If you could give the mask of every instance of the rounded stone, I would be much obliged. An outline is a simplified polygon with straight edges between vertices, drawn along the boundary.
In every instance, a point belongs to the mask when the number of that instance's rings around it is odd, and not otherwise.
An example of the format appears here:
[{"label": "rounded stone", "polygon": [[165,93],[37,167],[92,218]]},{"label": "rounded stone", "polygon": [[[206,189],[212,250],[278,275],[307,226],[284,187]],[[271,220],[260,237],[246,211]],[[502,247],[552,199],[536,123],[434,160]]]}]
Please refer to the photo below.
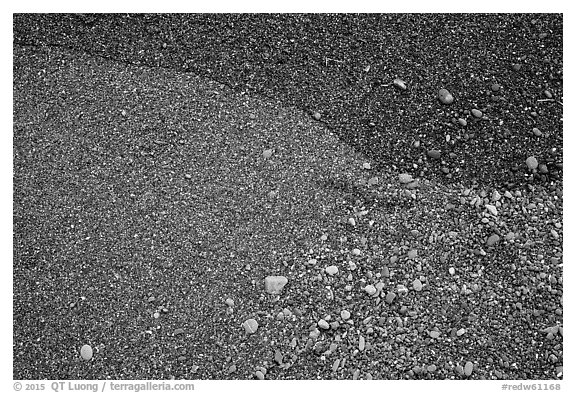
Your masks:
[{"label": "rounded stone", "polygon": [[262,373],[263,372],[259,370],[255,372],[255,375],[258,380],[263,380],[265,379],[265,375]]},{"label": "rounded stone", "polygon": [[428,156],[434,159],[439,159],[441,156],[441,152],[438,150],[436,149],[432,149],[427,152]]},{"label": "rounded stone", "polygon": [[232,307],[234,307],[234,303],[235,304],[233,299],[229,298],[227,298],[225,302],[227,306]]},{"label": "rounded stone", "polygon": [[423,286],[422,282],[418,279],[415,279],[412,284],[413,285],[413,289],[418,292],[422,291]]},{"label": "rounded stone", "polygon": [[257,331],[258,327],[259,326],[257,321],[254,319],[247,319],[242,325],[247,333],[249,334],[253,334]]},{"label": "rounded stone", "polygon": [[330,326],[326,320],[322,319],[320,319],[317,323],[318,326],[322,329],[326,330],[330,329]]},{"label": "rounded stone", "polygon": [[332,276],[336,275],[338,272],[338,267],[333,265],[326,267],[325,270],[326,273]]},{"label": "rounded stone", "polygon": [[313,118],[318,121],[321,119],[321,114],[319,112],[315,112],[313,115]]},{"label": "rounded stone", "polygon": [[348,320],[351,316],[350,312],[346,310],[342,310],[340,314],[342,319],[344,320]]},{"label": "rounded stone", "polygon": [[288,281],[287,277],[281,276],[269,276],[265,278],[265,289],[267,293],[272,294],[279,294],[287,283]]},{"label": "rounded stone", "polygon": [[406,90],[407,88],[406,83],[402,80],[398,78],[395,78],[393,82],[394,86],[402,90]]},{"label": "rounded stone", "polygon": [[89,360],[92,358],[93,354],[93,350],[91,346],[87,344],[83,345],[80,351],[80,354],[83,359],[88,361]]},{"label": "rounded stone", "polygon": [[413,181],[413,177],[411,175],[406,173],[401,173],[403,174],[399,174],[399,179],[400,183],[405,184],[409,183]]},{"label": "rounded stone", "polygon": [[271,149],[268,149],[263,151],[263,157],[266,158],[266,159],[271,157],[273,152],[272,151]]},{"label": "rounded stone", "polygon": [[369,296],[373,296],[377,291],[375,287],[372,285],[367,285],[364,289],[364,290]]},{"label": "rounded stone", "polygon": [[464,372],[466,376],[470,376],[472,374],[473,370],[473,363],[469,361],[465,363]]},{"label": "rounded stone", "polygon": [[448,105],[454,102],[454,98],[451,93],[447,90],[443,88],[439,90],[438,97],[440,101],[444,104]]},{"label": "rounded stone", "polygon": [[527,167],[531,170],[535,169],[538,167],[538,163],[537,159],[533,156],[531,156],[526,159],[526,163]]},{"label": "rounded stone", "polygon": [[476,109],[472,109],[471,112],[473,116],[477,118],[481,118],[483,115],[483,114],[480,110]]},{"label": "rounded stone", "polygon": [[493,234],[488,238],[486,243],[487,243],[488,246],[492,246],[499,242],[500,240],[500,236],[496,234]]}]

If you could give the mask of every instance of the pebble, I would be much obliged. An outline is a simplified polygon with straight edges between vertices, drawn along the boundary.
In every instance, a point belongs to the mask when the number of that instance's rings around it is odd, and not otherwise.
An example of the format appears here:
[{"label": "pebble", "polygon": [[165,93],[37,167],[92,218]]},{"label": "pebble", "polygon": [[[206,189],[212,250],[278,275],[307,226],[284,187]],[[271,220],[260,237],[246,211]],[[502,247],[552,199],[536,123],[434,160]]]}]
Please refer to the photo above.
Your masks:
[{"label": "pebble", "polygon": [[342,319],[344,320],[348,320],[351,316],[350,312],[346,310],[342,310],[340,314]]},{"label": "pebble", "polygon": [[328,238],[328,236],[324,234],[319,238],[323,241],[326,241]]},{"label": "pebble", "polygon": [[413,181],[413,177],[411,175],[406,173],[401,173],[403,174],[399,174],[399,179],[400,183],[405,184],[409,183]]},{"label": "pebble", "polygon": [[452,275],[456,274],[455,273],[455,271],[454,267],[450,267],[449,269],[449,273]]},{"label": "pebble", "polygon": [[501,199],[501,194],[496,190],[494,190],[492,194],[492,197],[491,197],[493,201],[497,201]]},{"label": "pebble", "polygon": [[435,330],[429,332],[429,336],[434,339],[436,339],[440,336],[440,332]]},{"label": "pebble", "polygon": [[247,333],[249,334],[253,334],[257,331],[258,327],[258,322],[254,319],[247,319],[242,325]]},{"label": "pebble", "polygon": [[407,87],[404,81],[398,78],[395,78],[393,82],[394,86],[402,90],[406,90],[407,88]]},{"label": "pebble", "polygon": [[489,212],[489,213],[497,217],[498,213],[496,206],[488,204],[484,205]]},{"label": "pebble", "polygon": [[383,277],[388,278],[390,277],[390,272],[388,267],[386,266],[384,266],[382,270],[382,275]]},{"label": "pebble", "polygon": [[552,99],[553,97],[552,93],[548,90],[546,90],[545,89],[544,94],[548,99]]},{"label": "pebble", "polygon": [[476,118],[480,118],[484,115],[483,114],[480,110],[476,109],[472,109],[471,111],[472,115],[476,117]]},{"label": "pebble", "polygon": [[359,350],[362,351],[365,349],[365,338],[362,336],[360,336],[359,339]]},{"label": "pebble", "polygon": [[321,119],[321,114],[319,112],[315,112],[314,111],[313,118],[318,121],[319,120]]},{"label": "pebble", "polygon": [[153,315],[154,318],[157,319],[160,317],[160,313],[159,312],[155,312]]},{"label": "pebble", "polygon": [[464,372],[466,376],[470,376],[472,374],[473,370],[473,363],[469,361],[465,363]]},{"label": "pebble", "polygon": [[418,279],[415,279],[412,284],[413,285],[413,289],[418,292],[422,291],[423,286],[422,282]]},{"label": "pebble", "polygon": [[184,329],[180,328],[176,329],[174,332],[174,336],[180,335],[184,333]]},{"label": "pebble", "polygon": [[356,224],[356,222],[354,218],[352,217],[348,219],[348,223],[353,226],[357,225]]},{"label": "pebble", "polygon": [[500,240],[500,236],[496,234],[493,234],[488,238],[486,243],[487,243],[488,246],[492,246],[499,242]]},{"label": "pebble", "polygon": [[373,177],[369,179],[368,182],[369,185],[374,185],[378,184],[379,180],[379,178],[377,177]]},{"label": "pebble", "polygon": [[499,84],[495,83],[491,85],[491,90],[494,92],[498,92],[500,90],[501,86]]},{"label": "pebble", "polygon": [[542,132],[537,128],[533,128],[532,132],[533,132],[534,135],[538,137],[542,136]]},{"label": "pebble", "polygon": [[274,359],[277,364],[281,365],[283,362],[283,356],[280,350],[276,349]]},{"label": "pebble", "polygon": [[457,336],[461,336],[466,333],[466,329],[462,328],[460,329],[456,332]]},{"label": "pebble", "polygon": [[412,250],[408,251],[408,255],[407,253],[409,259],[413,259],[417,257],[417,250]]},{"label": "pebble", "polygon": [[364,290],[369,296],[373,296],[377,291],[375,287],[372,285],[367,285],[364,289]]},{"label": "pebble", "polygon": [[392,292],[388,292],[385,298],[385,301],[389,304],[391,304],[394,300],[396,298],[396,294]]},{"label": "pebble", "polygon": [[271,149],[268,149],[263,151],[263,157],[267,159],[271,157],[273,152],[272,151]]},{"label": "pebble", "polygon": [[287,283],[288,281],[287,277],[281,276],[269,276],[265,278],[265,289],[267,293],[272,294],[279,294]]},{"label": "pebble", "polygon": [[369,163],[363,163],[363,168],[367,170],[370,170],[371,168],[371,164]]},{"label": "pebble", "polygon": [[191,179],[193,177],[189,174],[185,174],[185,178],[187,179]]},{"label": "pebble", "polygon": [[235,304],[233,299],[229,298],[227,298],[225,302],[229,307],[234,307],[234,303]]},{"label": "pebble", "polygon": [[459,117],[458,122],[461,126],[466,127],[467,125],[467,121],[465,119],[461,118],[460,119]]},{"label": "pebble", "polygon": [[519,71],[521,67],[521,65],[519,64],[513,64],[512,67],[514,71]]},{"label": "pebble", "polygon": [[360,250],[356,248],[352,250],[352,254],[355,256],[357,256],[361,255],[361,250]]},{"label": "pebble", "polygon": [[80,351],[81,357],[85,360],[89,360],[92,358],[93,354],[93,350],[91,346],[87,344],[86,344],[82,346]]},{"label": "pebble", "polygon": [[440,101],[444,104],[448,105],[454,102],[454,98],[451,93],[447,90],[443,88],[439,90],[438,97]]},{"label": "pebble", "polygon": [[231,365],[228,369],[228,373],[231,374],[237,371],[237,366],[235,365]]},{"label": "pebble", "polygon": [[441,156],[441,152],[438,150],[434,149],[427,151],[428,156],[434,159],[439,159]]},{"label": "pebble", "polygon": [[537,159],[533,156],[531,156],[527,158],[526,163],[527,167],[531,170],[535,169],[538,167],[538,163]]},{"label": "pebble", "polygon": [[262,371],[259,370],[255,372],[255,375],[258,380],[264,380],[265,378],[264,373],[263,375]]},{"label": "pebble", "polygon": [[333,364],[332,367],[332,371],[335,372],[337,371],[340,365],[340,359],[336,359]]},{"label": "pebble", "polygon": [[320,328],[326,330],[330,329],[330,326],[326,320],[322,319],[320,319],[317,323]]},{"label": "pebble", "polygon": [[325,272],[331,276],[333,276],[338,273],[338,267],[333,265],[332,265],[325,268]]}]

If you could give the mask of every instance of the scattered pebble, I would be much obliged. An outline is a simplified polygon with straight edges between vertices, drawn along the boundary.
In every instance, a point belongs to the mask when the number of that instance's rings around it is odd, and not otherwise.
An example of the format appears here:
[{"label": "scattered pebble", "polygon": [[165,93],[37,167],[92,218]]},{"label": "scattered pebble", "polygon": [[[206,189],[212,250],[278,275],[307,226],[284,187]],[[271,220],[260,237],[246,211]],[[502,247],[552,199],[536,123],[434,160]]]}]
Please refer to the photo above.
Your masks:
[{"label": "scattered pebble", "polygon": [[321,114],[318,112],[314,112],[313,117],[315,120],[319,121],[321,118]]},{"label": "scattered pebble", "polygon": [[481,118],[483,115],[483,114],[480,110],[476,109],[472,109],[471,112],[473,116],[477,118]]},{"label": "scattered pebble", "polygon": [[417,250],[412,249],[414,250],[409,250],[407,255],[408,255],[409,260],[410,259],[412,259],[416,258],[418,253]]},{"label": "scattered pebble", "polygon": [[229,298],[227,298],[225,302],[227,306],[232,307],[234,307],[234,303],[235,304],[233,299]]},{"label": "scattered pebble", "polygon": [[341,318],[344,320],[348,320],[351,316],[350,312],[346,310],[342,310],[340,314],[341,314]]},{"label": "scattered pebble", "polygon": [[455,271],[454,267],[450,267],[449,269],[449,273],[452,275],[456,274],[455,273]]},{"label": "scattered pebble", "polygon": [[396,298],[396,294],[392,292],[388,292],[386,296],[385,301],[389,304],[391,304],[394,300]]},{"label": "scattered pebble", "polygon": [[247,333],[249,334],[253,334],[257,331],[258,327],[259,326],[257,321],[254,319],[247,319],[242,325]]},{"label": "scattered pebble", "polygon": [[423,286],[422,282],[418,279],[415,279],[412,284],[413,285],[413,289],[418,292],[422,291]]},{"label": "scattered pebble", "polygon": [[361,255],[361,250],[356,248],[352,250],[352,254],[355,256],[357,256]]},{"label": "scattered pebble", "polygon": [[324,234],[319,238],[323,241],[326,241],[328,238],[328,236]]},{"label": "scattered pebble", "polygon": [[434,339],[436,339],[440,336],[440,332],[435,330],[433,330],[429,332],[429,336]]},{"label": "scattered pebble", "polygon": [[265,278],[265,289],[267,293],[272,294],[279,294],[287,283],[288,281],[287,277],[281,276],[269,276]]},{"label": "scattered pebble", "polygon": [[393,82],[394,86],[402,90],[406,90],[407,88],[407,87],[404,81],[398,78],[395,78]]},{"label": "scattered pebble", "polygon": [[439,90],[438,97],[440,101],[444,104],[448,105],[454,102],[454,98],[451,93],[447,90],[443,88]]},{"label": "scattered pebble", "polygon": [[367,285],[364,289],[364,290],[369,296],[373,296],[377,291],[375,287],[372,285]]},{"label": "scattered pebble", "polygon": [[473,363],[469,361],[465,363],[464,372],[466,376],[470,376],[472,374],[473,370]]},{"label": "scattered pebble", "polygon": [[333,276],[338,273],[338,267],[334,265],[332,265],[325,268],[325,272],[331,276]]},{"label": "scattered pebble", "polygon": [[533,128],[532,131],[534,135],[538,137],[542,136],[542,132],[537,128]]},{"label": "scattered pebble", "polygon": [[360,336],[359,339],[359,350],[362,351],[365,349],[365,338],[362,336]]},{"label": "scattered pebble", "polygon": [[466,127],[467,125],[467,121],[465,119],[461,118],[460,119],[459,117],[458,122],[461,126]]},{"label": "scattered pebble", "polygon": [[489,204],[484,205],[491,215],[496,216],[498,215],[498,212],[496,206]]},{"label": "scattered pebble", "polygon": [[363,163],[363,168],[368,170],[371,169],[371,164],[369,163]]},{"label": "scattered pebble", "polygon": [[531,170],[535,169],[538,167],[538,163],[537,159],[533,156],[531,156],[527,158],[526,163],[527,167]]},{"label": "scattered pebble", "polygon": [[496,92],[500,91],[501,87],[499,84],[495,83],[494,82],[491,86],[491,90],[494,92]]},{"label": "scattered pebble", "polygon": [[174,336],[180,335],[184,333],[184,329],[181,328],[177,328],[174,332]]},{"label": "scattered pebble", "polygon": [[255,373],[256,378],[259,380],[263,380],[265,379],[265,375],[261,372],[263,371],[257,370]]},{"label": "scattered pebble", "polygon": [[492,246],[499,242],[500,240],[500,236],[496,234],[492,234],[487,240],[487,242],[486,242],[488,246]]},{"label": "scattered pebble", "polygon": [[87,361],[91,359],[93,355],[93,350],[91,346],[87,344],[86,344],[82,346],[80,352],[82,358]]},{"label": "scattered pebble", "polygon": [[318,326],[322,329],[326,330],[330,329],[330,326],[326,320],[322,319],[320,319],[317,323]]},{"label": "scattered pebble", "polygon": [[460,328],[456,333],[458,337],[459,337],[466,333],[466,329],[462,328]]},{"label": "scattered pebble", "polygon": [[272,151],[271,149],[268,149],[263,151],[263,157],[267,159],[271,157],[273,152]]}]

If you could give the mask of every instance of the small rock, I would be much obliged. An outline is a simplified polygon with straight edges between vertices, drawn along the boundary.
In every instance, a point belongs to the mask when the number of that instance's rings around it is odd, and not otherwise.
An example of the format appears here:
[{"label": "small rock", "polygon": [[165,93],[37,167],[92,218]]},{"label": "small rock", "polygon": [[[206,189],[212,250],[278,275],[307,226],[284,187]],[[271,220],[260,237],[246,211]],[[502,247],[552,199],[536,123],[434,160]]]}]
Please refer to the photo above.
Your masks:
[{"label": "small rock", "polygon": [[436,371],[437,367],[436,365],[429,365],[427,368],[428,372],[432,372],[431,373]]},{"label": "small rock", "polygon": [[403,174],[399,174],[399,179],[400,183],[405,184],[409,183],[413,181],[413,177],[411,175],[406,173],[401,173]]},{"label": "small rock", "polygon": [[351,216],[348,220],[348,224],[353,225],[351,226],[355,226],[356,224],[356,222],[354,218],[352,217]]},{"label": "small rock", "polygon": [[451,93],[447,90],[443,88],[439,90],[438,97],[440,101],[444,104],[448,105],[454,102],[454,98]]},{"label": "small rock", "polygon": [[454,267],[450,267],[449,269],[449,273],[452,275],[456,274],[455,273],[455,271]]},{"label": "small rock", "polygon": [[538,163],[537,159],[533,156],[531,156],[527,158],[526,163],[527,167],[531,170],[535,169],[538,167]]},{"label": "small rock", "polygon": [[337,371],[340,365],[340,359],[336,359],[333,364],[332,367],[332,371],[335,372]]},{"label": "small rock", "polygon": [[484,205],[489,212],[489,213],[497,217],[498,213],[496,206],[488,204]]},{"label": "small rock", "polygon": [[340,314],[342,319],[344,320],[348,320],[351,316],[350,312],[346,310],[342,310]]},{"label": "small rock", "polygon": [[389,278],[390,276],[390,272],[388,267],[386,266],[385,265],[382,269],[382,276],[386,278]]},{"label": "small rock", "polygon": [[492,199],[493,201],[497,201],[501,199],[501,194],[496,190],[494,190],[492,194]]},{"label": "small rock", "polygon": [[459,336],[459,337],[466,333],[466,329],[462,328],[460,329],[456,332],[457,336]]},{"label": "small rock", "polygon": [[287,277],[281,276],[269,276],[265,278],[265,289],[267,293],[272,294],[279,294],[287,283],[288,281]]},{"label": "small rock", "polygon": [[545,98],[552,99],[553,97],[552,93],[548,90],[546,90],[545,89],[544,94],[547,97]]},{"label": "small rock", "polygon": [[253,334],[257,331],[258,327],[259,326],[257,321],[254,319],[247,319],[242,325],[247,333],[249,334]]},{"label": "small rock", "polygon": [[318,112],[314,112],[313,117],[315,120],[319,121],[321,118],[321,114]]},{"label": "small rock", "polygon": [[500,240],[500,236],[496,234],[492,234],[487,240],[487,242],[486,242],[488,246],[492,246],[499,242]]},{"label": "small rock", "polygon": [[185,178],[189,180],[193,177],[189,174],[185,174]]},{"label": "small rock", "polygon": [[440,332],[435,330],[433,330],[429,332],[429,336],[434,339],[436,339],[440,336]]},{"label": "small rock", "polygon": [[367,170],[370,170],[371,168],[371,164],[369,163],[363,163],[363,168]]},{"label": "small rock", "polygon": [[180,335],[184,333],[184,329],[180,328],[176,329],[174,332],[174,336]]},{"label": "small rock", "polygon": [[406,90],[407,88],[407,87],[404,81],[398,78],[395,78],[393,82],[394,86],[402,90]]},{"label": "small rock", "polygon": [[460,119],[459,117],[458,122],[461,126],[466,127],[467,125],[467,121],[465,119],[461,118]]},{"label": "small rock", "polygon": [[512,68],[514,71],[519,71],[521,68],[521,64],[514,64],[513,63]]},{"label": "small rock", "polygon": [[422,291],[423,286],[422,282],[418,279],[415,279],[412,284],[413,285],[413,289],[418,292]]},{"label": "small rock", "polygon": [[373,177],[368,180],[368,184],[372,186],[373,185],[374,185],[378,184],[379,180],[379,178],[377,177]]},{"label": "small rock", "polygon": [[477,118],[481,118],[483,115],[483,114],[480,110],[476,109],[472,109],[471,112],[473,116]]},{"label": "small rock", "polygon": [[153,316],[156,320],[157,319],[160,317],[160,313],[156,312],[153,314]]},{"label": "small rock", "polygon": [[359,339],[359,350],[362,351],[365,349],[365,338],[362,336],[360,336]]},{"label": "small rock", "polygon": [[494,92],[498,92],[500,90],[501,86],[499,84],[495,83],[491,85],[491,90]]},{"label": "small rock", "polygon": [[277,364],[281,365],[283,362],[283,356],[280,350],[276,349],[274,359]]},{"label": "small rock", "polygon": [[418,253],[417,250],[409,250],[407,255],[408,255],[409,260],[410,259],[412,259],[416,258]]},{"label": "small rock", "polygon": [[537,128],[533,128],[532,131],[533,134],[538,137],[542,136],[542,132]]},{"label": "small rock", "polygon": [[263,380],[265,379],[265,375],[261,372],[263,371],[257,370],[255,373],[256,378],[259,380]]},{"label": "small rock", "polygon": [[329,237],[325,234],[324,234],[319,238],[323,241],[326,241],[328,238]]},{"label": "small rock", "polygon": [[232,307],[234,307],[234,303],[235,304],[233,299],[229,298],[227,298],[225,302],[227,306]]},{"label": "small rock", "polygon": [[333,276],[337,274],[338,272],[338,267],[333,265],[332,265],[325,268],[325,272],[331,276]]},{"label": "small rock", "polygon": [[93,350],[91,346],[87,344],[86,344],[82,346],[80,352],[82,358],[87,361],[91,359],[93,355]]},{"label": "small rock", "polygon": [[388,292],[385,298],[385,301],[389,304],[391,304],[394,300],[396,298],[396,294],[392,292]]},{"label": "small rock", "polygon": [[428,156],[434,159],[439,159],[441,156],[441,152],[438,150],[434,149],[427,151]]},{"label": "small rock", "polygon": [[373,296],[377,291],[375,287],[372,285],[367,285],[364,289],[364,290],[369,296]]},{"label": "small rock", "polygon": [[273,152],[271,149],[268,149],[263,151],[263,157],[267,159],[271,157]]},{"label": "small rock", "polygon": [[330,329],[330,326],[326,320],[322,319],[320,319],[317,323],[320,328],[326,330]]},{"label": "small rock", "polygon": [[228,369],[228,374],[232,374],[232,373],[236,372],[237,368],[237,366],[235,365],[231,365]]},{"label": "small rock", "polygon": [[472,374],[473,370],[473,363],[469,361],[465,363],[464,372],[466,376],[470,376]]},{"label": "small rock", "polygon": [[361,254],[361,250],[356,248],[352,250],[352,254],[355,256],[360,256]]}]

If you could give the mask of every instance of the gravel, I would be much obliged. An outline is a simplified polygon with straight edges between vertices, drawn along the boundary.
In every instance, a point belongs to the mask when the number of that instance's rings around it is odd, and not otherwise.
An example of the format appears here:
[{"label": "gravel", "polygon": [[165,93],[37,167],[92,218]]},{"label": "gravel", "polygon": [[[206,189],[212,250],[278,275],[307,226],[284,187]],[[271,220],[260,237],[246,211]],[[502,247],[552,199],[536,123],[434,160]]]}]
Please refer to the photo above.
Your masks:
[{"label": "gravel", "polygon": [[[14,379],[559,379],[563,377],[562,17],[557,15],[348,15],[337,18],[327,15],[38,15],[14,16]],[[93,353],[87,362],[79,349],[88,342]],[[468,50],[472,39],[479,50]],[[469,108],[481,108],[481,117]]]}]

